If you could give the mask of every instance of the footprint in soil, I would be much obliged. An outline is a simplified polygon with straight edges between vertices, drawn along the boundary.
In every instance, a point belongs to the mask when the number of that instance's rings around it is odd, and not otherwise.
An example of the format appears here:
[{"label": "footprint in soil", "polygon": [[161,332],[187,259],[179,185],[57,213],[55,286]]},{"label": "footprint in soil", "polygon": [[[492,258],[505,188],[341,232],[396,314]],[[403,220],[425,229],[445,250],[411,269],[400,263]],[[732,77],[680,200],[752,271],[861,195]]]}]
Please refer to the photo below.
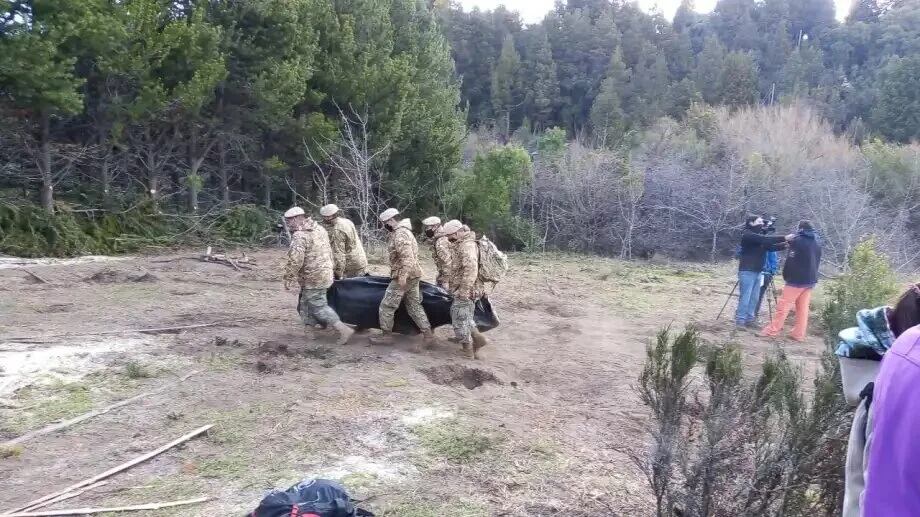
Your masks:
[{"label": "footprint in soil", "polygon": [[472,368],[460,365],[452,364],[421,369],[420,371],[432,382],[441,385],[457,386],[462,385],[470,390],[483,386],[486,383],[492,383],[500,385],[504,385],[492,372],[478,368]]}]

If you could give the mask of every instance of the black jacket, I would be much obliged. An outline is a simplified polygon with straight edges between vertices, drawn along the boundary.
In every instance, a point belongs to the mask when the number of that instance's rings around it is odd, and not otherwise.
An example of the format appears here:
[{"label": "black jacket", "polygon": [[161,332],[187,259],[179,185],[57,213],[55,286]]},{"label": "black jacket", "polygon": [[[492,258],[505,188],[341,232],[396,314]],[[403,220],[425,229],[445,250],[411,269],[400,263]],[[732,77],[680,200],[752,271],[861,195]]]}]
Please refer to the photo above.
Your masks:
[{"label": "black jacket", "polygon": [[767,236],[760,233],[749,228],[745,228],[742,234],[740,246],[739,261],[739,271],[761,272],[764,266],[766,251],[783,249],[785,245],[785,236]]},{"label": "black jacket", "polygon": [[818,270],[822,253],[820,240],[813,230],[800,230],[789,245],[789,250],[783,270],[783,277],[787,285],[795,287],[812,287],[818,282]]}]

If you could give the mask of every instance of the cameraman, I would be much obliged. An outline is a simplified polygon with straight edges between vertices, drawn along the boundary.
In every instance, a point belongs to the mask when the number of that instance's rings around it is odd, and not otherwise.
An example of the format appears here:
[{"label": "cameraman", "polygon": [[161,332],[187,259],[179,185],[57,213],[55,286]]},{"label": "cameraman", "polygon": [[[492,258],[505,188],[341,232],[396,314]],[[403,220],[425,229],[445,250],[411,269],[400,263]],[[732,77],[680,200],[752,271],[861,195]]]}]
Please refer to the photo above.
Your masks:
[{"label": "cameraman", "polygon": [[768,236],[764,234],[765,224],[764,219],[757,215],[748,215],[746,219],[740,242],[738,280],[739,300],[735,318],[736,327],[743,327],[754,326],[756,317],[755,311],[760,297],[761,276],[768,251],[783,249],[792,236]]}]

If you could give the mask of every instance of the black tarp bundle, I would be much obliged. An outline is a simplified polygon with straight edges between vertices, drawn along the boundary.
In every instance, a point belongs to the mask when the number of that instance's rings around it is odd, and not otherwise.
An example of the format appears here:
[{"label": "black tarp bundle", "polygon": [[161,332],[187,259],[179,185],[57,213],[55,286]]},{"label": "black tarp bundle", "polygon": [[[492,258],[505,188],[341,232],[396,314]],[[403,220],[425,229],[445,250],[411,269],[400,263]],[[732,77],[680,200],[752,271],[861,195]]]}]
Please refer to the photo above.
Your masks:
[{"label": "black tarp bundle", "polygon": [[[376,276],[366,276],[336,280],[326,293],[329,304],[336,312],[343,322],[354,325],[359,329],[379,328],[378,309],[390,280],[386,277]],[[450,311],[452,297],[447,291],[427,282],[420,282],[423,299],[423,307],[433,328],[451,323]],[[487,297],[476,302],[474,317],[479,330],[485,332],[498,326],[499,321]],[[401,304],[395,315],[394,332],[405,334],[416,334],[420,331],[406,312],[405,305]]]},{"label": "black tarp bundle", "polygon": [[338,482],[322,479],[309,479],[301,482],[284,491],[273,491],[265,497],[254,511],[246,517],[305,517],[309,516],[322,517],[375,517],[372,513],[355,506],[345,489]]}]

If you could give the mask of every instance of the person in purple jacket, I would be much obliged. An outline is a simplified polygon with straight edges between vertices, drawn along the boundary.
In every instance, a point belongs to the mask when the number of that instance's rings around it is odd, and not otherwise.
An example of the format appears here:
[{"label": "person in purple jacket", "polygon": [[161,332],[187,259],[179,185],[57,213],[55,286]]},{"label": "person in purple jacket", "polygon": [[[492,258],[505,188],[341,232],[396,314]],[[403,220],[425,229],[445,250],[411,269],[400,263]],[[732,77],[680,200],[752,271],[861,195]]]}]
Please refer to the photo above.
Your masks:
[{"label": "person in purple jacket", "polygon": [[[862,504],[862,517],[895,517],[920,516],[920,325],[915,325],[900,334],[884,357],[872,391],[871,416],[871,434],[866,475],[866,486]],[[914,285],[912,297],[920,314],[920,285]]]}]

